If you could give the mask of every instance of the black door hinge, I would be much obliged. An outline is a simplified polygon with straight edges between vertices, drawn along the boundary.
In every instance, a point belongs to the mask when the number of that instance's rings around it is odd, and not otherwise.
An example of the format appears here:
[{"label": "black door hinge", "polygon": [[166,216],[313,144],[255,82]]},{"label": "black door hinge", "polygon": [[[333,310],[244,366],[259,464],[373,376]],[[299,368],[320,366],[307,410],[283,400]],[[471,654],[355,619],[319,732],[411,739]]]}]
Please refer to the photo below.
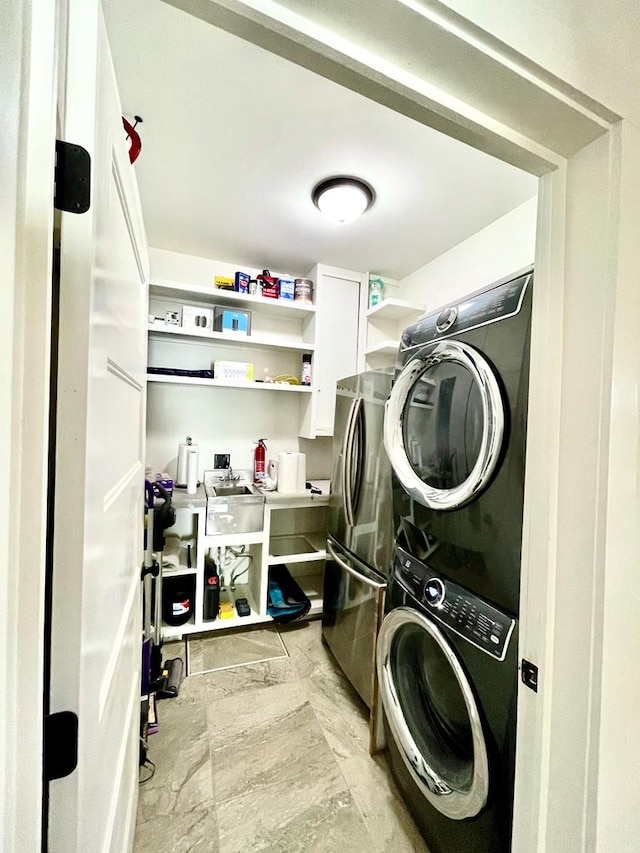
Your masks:
[{"label": "black door hinge", "polygon": [[523,658],[521,662],[521,679],[524,684],[535,692],[538,692],[539,674],[537,666],[529,661]]},{"label": "black door hinge", "polygon": [[78,716],[68,710],[45,716],[44,729],[44,775],[46,782],[68,776],[76,769],[78,761]]},{"label": "black door hinge", "polygon": [[91,159],[89,153],[79,145],[56,140],[56,158],[54,174],[54,207],[59,210],[79,214],[84,213],[89,210],[90,205],[91,179]]}]

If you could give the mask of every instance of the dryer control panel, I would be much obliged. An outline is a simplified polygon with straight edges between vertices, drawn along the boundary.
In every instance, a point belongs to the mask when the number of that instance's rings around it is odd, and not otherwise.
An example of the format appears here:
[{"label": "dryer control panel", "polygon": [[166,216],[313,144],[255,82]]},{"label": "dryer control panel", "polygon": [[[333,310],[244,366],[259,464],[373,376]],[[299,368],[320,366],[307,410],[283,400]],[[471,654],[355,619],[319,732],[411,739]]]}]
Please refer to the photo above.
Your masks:
[{"label": "dryer control panel", "polygon": [[519,312],[526,288],[532,278],[531,272],[494,286],[486,291],[473,295],[458,304],[446,307],[436,314],[425,316],[403,331],[401,350],[410,349],[490,323],[513,316]]},{"label": "dryer control panel", "polygon": [[416,559],[401,548],[396,548],[394,564],[394,575],[399,582],[422,606],[429,615],[494,658],[504,661],[511,635],[516,624],[515,620],[465,589],[437,574],[427,565]]}]

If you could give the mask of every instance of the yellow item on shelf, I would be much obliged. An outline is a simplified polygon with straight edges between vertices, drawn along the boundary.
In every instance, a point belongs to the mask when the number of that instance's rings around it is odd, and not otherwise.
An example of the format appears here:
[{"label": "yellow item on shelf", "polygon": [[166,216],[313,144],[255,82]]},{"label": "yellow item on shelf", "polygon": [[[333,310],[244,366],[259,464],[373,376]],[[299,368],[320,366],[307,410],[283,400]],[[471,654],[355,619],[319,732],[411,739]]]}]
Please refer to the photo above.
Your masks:
[{"label": "yellow item on shelf", "polygon": [[275,383],[284,384],[299,385],[301,384],[300,380],[296,377],[292,375],[280,375],[273,377],[272,382]]},{"label": "yellow item on shelf", "polygon": [[234,607],[232,602],[228,601],[222,601],[219,606],[219,617],[222,619],[229,619],[234,617]]},{"label": "yellow item on shelf", "polygon": [[214,283],[216,288],[220,289],[233,290],[235,289],[235,284],[234,279],[221,276],[215,276]]}]

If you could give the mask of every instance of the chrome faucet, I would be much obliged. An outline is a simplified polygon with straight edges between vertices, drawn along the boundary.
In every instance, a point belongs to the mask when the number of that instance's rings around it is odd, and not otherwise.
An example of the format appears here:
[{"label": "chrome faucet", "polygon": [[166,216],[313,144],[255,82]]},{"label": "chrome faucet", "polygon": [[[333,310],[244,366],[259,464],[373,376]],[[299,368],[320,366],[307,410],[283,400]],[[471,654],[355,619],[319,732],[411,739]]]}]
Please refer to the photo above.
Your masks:
[{"label": "chrome faucet", "polygon": [[223,482],[227,482],[232,481],[234,482],[240,480],[240,475],[234,475],[233,470],[230,464],[226,474],[223,478],[221,478]]}]

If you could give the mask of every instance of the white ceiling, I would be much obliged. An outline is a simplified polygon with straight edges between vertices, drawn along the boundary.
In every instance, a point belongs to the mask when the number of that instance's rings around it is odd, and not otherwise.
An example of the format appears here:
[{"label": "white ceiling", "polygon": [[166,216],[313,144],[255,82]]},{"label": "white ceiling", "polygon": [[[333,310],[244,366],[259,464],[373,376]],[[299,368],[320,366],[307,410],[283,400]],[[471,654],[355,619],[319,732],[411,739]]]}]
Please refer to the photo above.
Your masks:
[{"label": "white ceiling", "polygon": [[[317,261],[397,279],[409,274],[537,193],[536,178],[440,134],[313,73],[156,0],[102,0],[125,117],[141,116],[142,153],[135,165],[149,243],[155,247],[304,276]],[[362,177],[376,189],[376,204],[357,222],[342,226],[327,223],[309,199],[317,181],[340,173]]]}]

